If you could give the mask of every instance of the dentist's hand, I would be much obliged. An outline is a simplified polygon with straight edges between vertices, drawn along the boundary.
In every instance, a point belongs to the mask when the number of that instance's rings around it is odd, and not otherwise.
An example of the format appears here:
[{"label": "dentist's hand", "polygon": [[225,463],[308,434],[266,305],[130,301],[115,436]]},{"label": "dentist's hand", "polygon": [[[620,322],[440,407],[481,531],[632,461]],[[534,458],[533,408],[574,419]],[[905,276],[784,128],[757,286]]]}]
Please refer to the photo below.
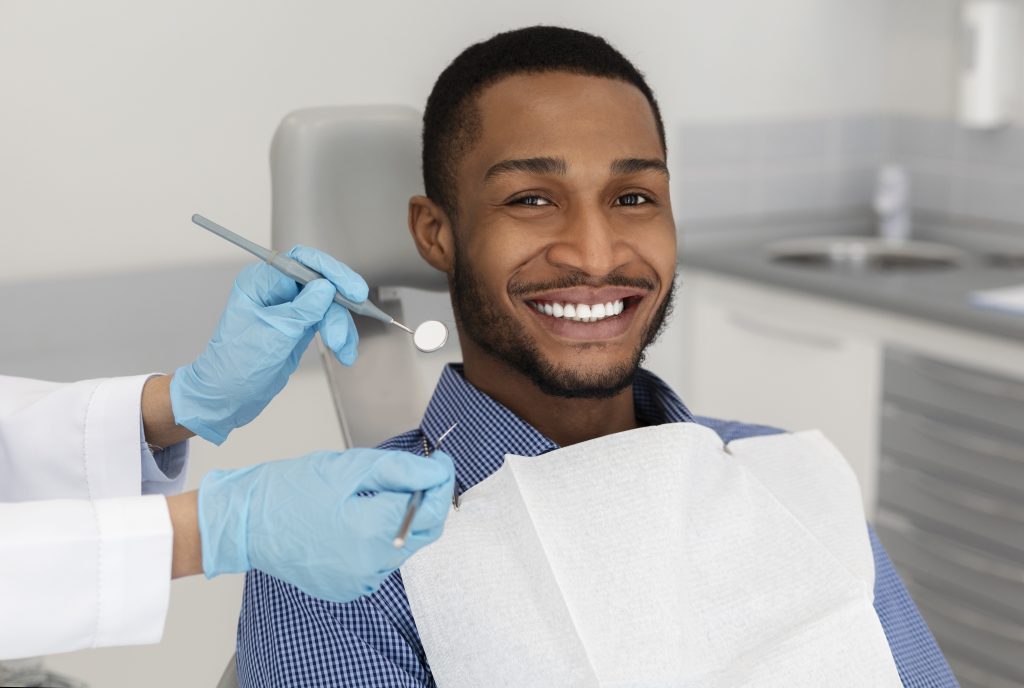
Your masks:
[{"label": "dentist's hand", "polygon": [[[449,456],[439,451],[426,458],[405,452],[369,449],[352,449],[343,453],[319,452],[296,459],[266,463],[232,471],[212,471],[202,480],[197,501],[203,570],[207,577],[256,568],[294,585],[313,596],[343,603],[371,593],[414,552],[440,537],[454,490],[454,468]],[[425,498],[414,519],[408,541],[401,550],[392,545],[413,490],[426,490]]]},{"label": "dentist's hand", "polygon": [[344,365],[350,365],[356,360],[358,336],[350,311],[332,302],[336,289],[353,302],[363,302],[369,293],[365,281],[351,269],[324,253],[308,247],[296,246],[287,254],[324,275],[326,279],[312,281],[300,290],[296,282],[263,263],[247,267],[238,275],[217,329],[204,352],[191,364],[177,369],[170,383],[170,396],[175,422],[211,442],[221,444],[230,432],[254,419],[285,385],[315,333],[319,331],[324,342]]}]

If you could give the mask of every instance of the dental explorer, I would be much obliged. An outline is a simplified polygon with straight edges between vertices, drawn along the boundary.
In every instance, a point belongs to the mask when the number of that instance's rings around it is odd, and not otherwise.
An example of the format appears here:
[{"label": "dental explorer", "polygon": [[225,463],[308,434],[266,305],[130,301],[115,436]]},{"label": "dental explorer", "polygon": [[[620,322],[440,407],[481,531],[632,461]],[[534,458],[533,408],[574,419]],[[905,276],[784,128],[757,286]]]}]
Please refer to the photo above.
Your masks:
[{"label": "dental explorer", "polygon": [[[407,541],[413,519],[423,501],[425,494],[425,490],[418,490],[411,496],[398,532],[394,538],[392,544],[397,549],[402,548]],[[440,449],[442,441],[454,430],[458,423],[457,421],[442,434],[434,445],[433,451],[429,451],[427,437],[423,437],[425,457]],[[453,496],[453,504],[458,508],[457,496]]]},{"label": "dental explorer", "polygon": [[[290,278],[303,285],[313,280],[323,278],[321,274],[284,254],[263,247],[198,214],[193,214],[192,221],[199,226],[247,251]],[[392,324],[413,336],[413,343],[419,351],[427,353],[437,351],[443,347],[448,337],[448,329],[442,322],[431,320],[421,323],[414,331],[387,314],[369,300],[357,303],[346,298],[339,293],[335,293],[334,301],[351,312],[378,320],[387,324]]]}]

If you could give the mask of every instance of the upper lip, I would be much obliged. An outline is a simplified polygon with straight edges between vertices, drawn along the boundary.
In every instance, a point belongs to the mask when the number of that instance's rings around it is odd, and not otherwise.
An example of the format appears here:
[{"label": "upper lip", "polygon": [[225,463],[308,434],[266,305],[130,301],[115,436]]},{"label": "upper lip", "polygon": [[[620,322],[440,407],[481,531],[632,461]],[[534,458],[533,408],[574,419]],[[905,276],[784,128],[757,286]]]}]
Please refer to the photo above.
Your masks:
[{"label": "upper lip", "polygon": [[544,301],[562,303],[585,304],[592,304],[612,302],[628,298],[647,295],[647,291],[641,288],[633,287],[610,286],[601,288],[585,287],[577,287],[540,292],[526,297],[527,301]]}]

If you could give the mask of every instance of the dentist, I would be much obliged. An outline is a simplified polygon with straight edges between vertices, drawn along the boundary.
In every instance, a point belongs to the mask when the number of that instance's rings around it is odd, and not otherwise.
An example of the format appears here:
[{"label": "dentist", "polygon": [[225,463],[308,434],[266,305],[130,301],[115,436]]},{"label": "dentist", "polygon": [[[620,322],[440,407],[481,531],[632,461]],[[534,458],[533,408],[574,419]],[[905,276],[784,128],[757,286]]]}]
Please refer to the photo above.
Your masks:
[{"label": "dentist", "polygon": [[[360,276],[324,253],[298,246],[288,254],[326,276],[302,288],[264,263],[247,267],[237,277],[218,328],[202,355],[170,376],[156,374],[64,384],[0,376],[0,635],[0,660],[94,647],[158,642],[162,636],[171,579],[203,572],[207,577],[258,569],[289,582],[310,595],[345,602],[372,592],[415,551],[439,537],[452,495],[454,475],[451,459],[439,451],[430,459],[402,452],[365,449],[318,453],[229,471],[210,471],[196,491],[181,494],[188,457],[188,439],[194,435],[220,445],[232,430],[254,419],[286,383],[316,332],[342,363],[350,365],[356,360],[358,337],[350,313],[331,301],[336,289],[353,301],[365,300],[368,287]],[[427,490],[406,546],[398,551],[391,544],[411,492]]]}]

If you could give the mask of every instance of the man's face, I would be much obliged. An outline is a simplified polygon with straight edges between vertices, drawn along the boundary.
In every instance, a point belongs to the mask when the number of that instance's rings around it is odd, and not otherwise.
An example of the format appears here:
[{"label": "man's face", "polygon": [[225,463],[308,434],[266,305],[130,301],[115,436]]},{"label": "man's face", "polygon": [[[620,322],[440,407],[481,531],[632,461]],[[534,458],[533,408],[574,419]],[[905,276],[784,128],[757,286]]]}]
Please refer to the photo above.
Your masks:
[{"label": "man's face", "polygon": [[646,346],[654,339],[670,305],[676,259],[676,245],[665,159],[652,111],[641,91],[623,81],[554,72],[508,77],[485,89],[477,100],[482,130],[476,142],[460,161],[457,171],[458,218],[455,228],[455,262],[451,277],[455,310],[462,334],[487,354],[508,364],[551,395],[571,397],[606,397],[630,385]]}]

